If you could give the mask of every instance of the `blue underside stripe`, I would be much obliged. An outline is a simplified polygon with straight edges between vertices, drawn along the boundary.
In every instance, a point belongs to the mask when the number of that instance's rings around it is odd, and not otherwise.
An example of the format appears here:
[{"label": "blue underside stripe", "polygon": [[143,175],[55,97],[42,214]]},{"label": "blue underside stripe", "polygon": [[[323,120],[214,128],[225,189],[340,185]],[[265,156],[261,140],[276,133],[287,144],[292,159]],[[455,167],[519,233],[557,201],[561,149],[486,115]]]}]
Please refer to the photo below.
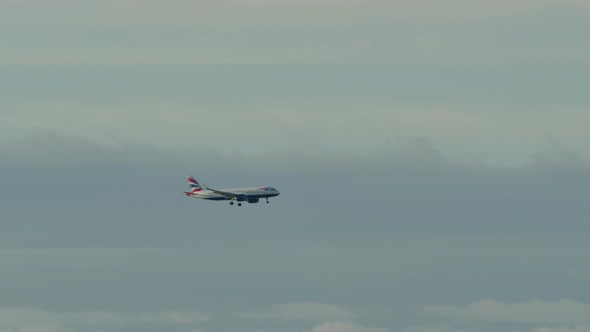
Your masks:
[{"label": "blue underside stripe", "polygon": [[[230,200],[229,198],[225,197],[201,197],[197,196],[197,198],[199,198],[207,200],[217,201],[226,200]],[[266,194],[260,194],[258,195],[249,195],[250,198],[268,198],[277,196],[279,195],[274,194],[270,195]]]},{"label": "blue underside stripe", "polygon": [[220,200],[229,200],[228,198],[224,197],[214,197],[210,198],[202,197],[202,199],[211,200],[219,201]]}]

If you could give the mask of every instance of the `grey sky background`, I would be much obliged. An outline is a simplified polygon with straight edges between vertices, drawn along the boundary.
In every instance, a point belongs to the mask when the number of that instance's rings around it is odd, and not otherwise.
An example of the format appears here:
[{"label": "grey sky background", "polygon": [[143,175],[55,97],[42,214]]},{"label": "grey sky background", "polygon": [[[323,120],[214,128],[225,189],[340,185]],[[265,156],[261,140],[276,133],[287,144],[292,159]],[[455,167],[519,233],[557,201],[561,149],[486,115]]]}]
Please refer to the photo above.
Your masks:
[{"label": "grey sky background", "polygon": [[[590,4],[585,1],[117,1],[0,1],[0,282],[0,332],[129,331],[163,331],[455,332],[459,331],[582,332],[590,331],[590,283],[588,205],[590,179],[588,119]],[[227,203],[192,200],[182,195],[188,173],[215,188],[271,184],[282,192],[272,203],[231,207]]]}]

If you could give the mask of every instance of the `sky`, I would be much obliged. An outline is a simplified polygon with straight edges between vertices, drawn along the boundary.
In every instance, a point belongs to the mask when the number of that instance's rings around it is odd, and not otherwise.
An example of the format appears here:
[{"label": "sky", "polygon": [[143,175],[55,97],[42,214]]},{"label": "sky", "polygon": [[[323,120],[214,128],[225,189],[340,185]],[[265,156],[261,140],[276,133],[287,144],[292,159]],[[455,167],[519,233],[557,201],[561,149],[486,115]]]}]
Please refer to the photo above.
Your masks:
[{"label": "sky", "polygon": [[[307,0],[179,1],[4,0],[0,2],[0,322],[0,332],[97,332],[101,331],[260,332],[590,332],[589,160],[590,50],[590,2],[580,0],[414,1]],[[184,197],[188,174],[212,187],[273,186],[282,193],[268,204],[246,204],[241,207]]]}]

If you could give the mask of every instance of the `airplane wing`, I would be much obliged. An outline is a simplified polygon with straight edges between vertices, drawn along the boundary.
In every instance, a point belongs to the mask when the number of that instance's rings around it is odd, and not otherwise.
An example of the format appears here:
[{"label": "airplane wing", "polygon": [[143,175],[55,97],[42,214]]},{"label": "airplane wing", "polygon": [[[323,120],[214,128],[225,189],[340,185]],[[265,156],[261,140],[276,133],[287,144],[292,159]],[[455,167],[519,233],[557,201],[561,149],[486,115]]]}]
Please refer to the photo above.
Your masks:
[{"label": "airplane wing", "polygon": [[238,194],[230,192],[222,191],[210,188],[203,184],[204,188],[222,196],[226,197],[230,199],[236,199],[241,196],[245,196],[242,194]]}]

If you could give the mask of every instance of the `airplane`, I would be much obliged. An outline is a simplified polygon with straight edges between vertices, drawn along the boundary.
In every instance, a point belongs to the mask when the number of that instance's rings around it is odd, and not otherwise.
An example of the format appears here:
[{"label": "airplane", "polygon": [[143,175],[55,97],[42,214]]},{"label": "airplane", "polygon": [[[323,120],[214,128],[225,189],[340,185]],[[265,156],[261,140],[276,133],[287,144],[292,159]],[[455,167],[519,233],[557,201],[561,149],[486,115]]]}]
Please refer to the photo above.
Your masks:
[{"label": "airplane", "polygon": [[267,203],[269,203],[269,197],[274,197],[280,195],[279,191],[272,187],[262,187],[242,188],[218,190],[207,187],[203,182],[202,186],[193,176],[187,176],[190,191],[182,191],[188,197],[192,197],[210,200],[230,200],[229,205],[234,205],[234,201],[237,202],[237,206],[242,206],[242,202],[254,203],[258,203],[261,198],[265,198]]}]

